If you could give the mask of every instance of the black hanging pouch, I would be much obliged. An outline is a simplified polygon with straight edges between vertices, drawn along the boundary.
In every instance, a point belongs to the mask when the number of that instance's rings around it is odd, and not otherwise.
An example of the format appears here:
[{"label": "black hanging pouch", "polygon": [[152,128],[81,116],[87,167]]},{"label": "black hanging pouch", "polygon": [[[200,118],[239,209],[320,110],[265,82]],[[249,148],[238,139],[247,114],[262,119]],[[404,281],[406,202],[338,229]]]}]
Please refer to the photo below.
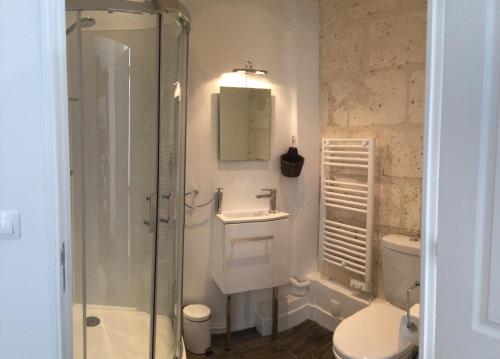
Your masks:
[{"label": "black hanging pouch", "polygon": [[289,147],[288,152],[280,156],[281,164],[281,171],[284,176],[289,177],[297,177],[300,175],[305,159],[300,154],[299,156],[298,150],[295,146],[295,139],[296,138],[292,137],[292,147]]}]

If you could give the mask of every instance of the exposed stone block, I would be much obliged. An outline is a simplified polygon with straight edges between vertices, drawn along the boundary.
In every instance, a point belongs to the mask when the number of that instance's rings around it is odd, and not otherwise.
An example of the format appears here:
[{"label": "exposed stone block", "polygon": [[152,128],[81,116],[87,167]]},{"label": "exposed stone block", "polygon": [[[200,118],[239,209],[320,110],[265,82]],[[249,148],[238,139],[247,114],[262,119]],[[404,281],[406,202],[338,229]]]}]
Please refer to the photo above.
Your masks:
[{"label": "exposed stone block", "polygon": [[402,10],[408,10],[425,9],[427,5],[427,0],[377,0],[378,8],[379,12],[384,12]]},{"label": "exposed stone block", "polygon": [[417,123],[423,123],[425,115],[425,71],[421,70],[413,73],[410,78],[409,94],[408,113],[408,117],[410,122]]},{"label": "exposed stone block", "polygon": [[418,11],[411,11],[381,19],[372,23],[369,30],[369,39],[370,49],[369,62],[370,68],[379,68],[410,63],[421,63],[425,61],[426,43],[426,13],[423,9]]},{"label": "exposed stone block", "polygon": [[329,89],[328,88],[326,84],[321,83],[320,86],[320,121],[321,128],[324,129],[329,125],[330,99]]},{"label": "exposed stone block", "polygon": [[402,128],[391,128],[383,129],[377,137],[378,146],[382,146],[383,150],[381,162],[381,169],[384,176],[404,178],[421,178],[422,174],[423,140],[423,128],[404,127]]},{"label": "exposed stone block", "polygon": [[331,126],[345,126],[348,124],[349,116],[351,108],[351,94],[355,89],[355,83],[351,81],[337,81],[332,83],[331,88],[329,91],[329,107],[330,109],[328,123]]},{"label": "exposed stone block", "polygon": [[399,184],[389,183],[380,183],[378,187],[376,202],[378,203],[378,213],[376,217],[379,218],[375,221],[380,225],[394,227],[399,227],[401,222],[401,190]]},{"label": "exposed stone block", "polygon": [[328,77],[339,73],[343,74],[356,72],[362,69],[363,30],[363,28],[355,27],[353,28],[341,29],[335,30],[324,37],[321,42],[320,49],[321,74]]},{"label": "exposed stone block", "polygon": [[386,11],[391,11],[399,9],[401,9],[403,5],[407,0],[403,1],[399,0],[379,0],[378,3],[378,9],[383,12]]},{"label": "exposed stone block", "polygon": [[372,18],[378,13],[378,6],[377,1],[369,0],[358,0],[354,1],[350,1],[343,1],[338,5],[334,7],[333,12],[333,20],[331,25],[337,28],[342,27],[344,28],[353,24],[357,22],[356,26],[360,24],[358,22]]},{"label": "exposed stone block", "polygon": [[332,122],[343,124],[347,119],[350,126],[360,126],[375,125],[396,124],[404,122],[406,111],[407,91],[406,74],[400,71],[389,71],[391,72],[376,73],[372,74],[361,80],[344,81],[334,81],[331,86],[331,111],[336,119]]},{"label": "exposed stone block", "polygon": [[421,212],[421,183],[412,183],[408,182],[403,185],[402,191],[403,195],[402,206],[402,221],[401,225],[405,230],[415,234],[420,234]]}]

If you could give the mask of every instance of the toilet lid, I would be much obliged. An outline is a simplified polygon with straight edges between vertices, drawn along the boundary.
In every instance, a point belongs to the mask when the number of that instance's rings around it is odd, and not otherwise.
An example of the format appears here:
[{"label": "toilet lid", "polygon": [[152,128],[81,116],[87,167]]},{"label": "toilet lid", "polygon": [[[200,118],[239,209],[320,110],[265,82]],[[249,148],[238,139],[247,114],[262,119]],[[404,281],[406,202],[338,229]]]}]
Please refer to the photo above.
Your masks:
[{"label": "toilet lid", "polygon": [[388,359],[397,358],[403,353],[407,352],[412,348],[412,344],[409,339],[401,335],[399,330],[401,317],[405,314],[405,312],[387,302],[380,300],[375,300],[371,305],[342,321],[337,327],[334,333],[333,340],[334,349],[342,356],[351,359]]}]

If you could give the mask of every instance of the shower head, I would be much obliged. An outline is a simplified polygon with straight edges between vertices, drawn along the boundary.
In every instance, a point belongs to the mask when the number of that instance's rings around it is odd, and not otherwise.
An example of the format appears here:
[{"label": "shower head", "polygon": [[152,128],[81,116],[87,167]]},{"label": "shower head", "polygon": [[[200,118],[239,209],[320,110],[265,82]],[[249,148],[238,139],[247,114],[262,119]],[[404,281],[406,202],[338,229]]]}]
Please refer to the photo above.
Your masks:
[{"label": "shower head", "polygon": [[[96,21],[94,18],[90,17],[86,17],[79,20],[80,26],[82,28],[86,28],[91,27],[95,25]],[[78,23],[78,22],[79,21],[75,22],[66,29],[66,35],[70,34],[76,27]]]}]

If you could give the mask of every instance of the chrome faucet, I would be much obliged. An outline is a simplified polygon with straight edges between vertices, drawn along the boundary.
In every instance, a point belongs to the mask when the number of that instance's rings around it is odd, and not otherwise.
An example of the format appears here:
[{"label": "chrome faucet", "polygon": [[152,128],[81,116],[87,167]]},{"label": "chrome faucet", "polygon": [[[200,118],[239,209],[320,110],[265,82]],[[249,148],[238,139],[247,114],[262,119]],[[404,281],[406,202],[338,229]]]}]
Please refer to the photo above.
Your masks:
[{"label": "chrome faucet", "polygon": [[268,193],[264,194],[258,194],[257,193],[256,198],[260,199],[261,198],[269,198],[270,200],[270,206],[269,213],[276,213],[276,200],[277,190],[275,189],[260,189],[263,191],[268,191]]},{"label": "chrome faucet", "polygon": [[410,315],[410,296],[413,290],[420,286],[420,282],[416,281],[414,285],[408,289],[406,294],[407,304],[407,316],[406,325],[408,329],[412,332],[414,332],[418,329],[415,323],[411,322]]}]

